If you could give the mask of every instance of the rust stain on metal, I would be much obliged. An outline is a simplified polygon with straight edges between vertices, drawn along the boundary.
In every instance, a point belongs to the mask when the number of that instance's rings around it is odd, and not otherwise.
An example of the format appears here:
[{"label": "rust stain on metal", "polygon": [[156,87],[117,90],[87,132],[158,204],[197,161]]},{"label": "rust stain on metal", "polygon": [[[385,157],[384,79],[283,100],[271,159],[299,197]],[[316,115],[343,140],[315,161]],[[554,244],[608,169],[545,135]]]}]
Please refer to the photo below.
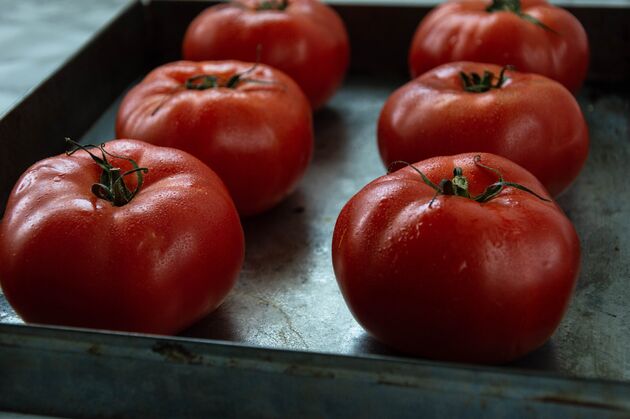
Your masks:
[{"label": "rust stain on metal", "polygon": [[609,410],[615,411],[630,412],[629,410],[621,406],[601,402],[597,402],[582,400],[578,400],[566,397],[558,396],[545,396],[532,399],[534,401],[538,402],[556,404],[567,405],[571,405],[580,408],[587,408]]},{"label": "rust stain on metal", "polygon": [[102,355],[102,348],[100,345],[96,344],[91,344],[87,350],[88,353],[92,355],[98,356]]},{"label": "rust stain on metal", "polygon": [[291,375],[308,376],[318,378],[336,379],[335,373],[329,370],[321,369],[310,368],[303,366],[292,364],[282,371],[286,374]]},{"label": "rust stain on metal", "polygon": [[414,383],[408,381],[402,380],[396,380],[383,377],[381,377],[375,382],[379,385],[382,385],[398,387],[415,388],[419,387]]},{"label": "rust stain on metal", "polygon": [[191,352],[182,345],[177,343],[167,342],[158,342],[152,347],[152,351],[165,357],[167,360],[180,363],[193,364],[202,364],[202,357]]}]

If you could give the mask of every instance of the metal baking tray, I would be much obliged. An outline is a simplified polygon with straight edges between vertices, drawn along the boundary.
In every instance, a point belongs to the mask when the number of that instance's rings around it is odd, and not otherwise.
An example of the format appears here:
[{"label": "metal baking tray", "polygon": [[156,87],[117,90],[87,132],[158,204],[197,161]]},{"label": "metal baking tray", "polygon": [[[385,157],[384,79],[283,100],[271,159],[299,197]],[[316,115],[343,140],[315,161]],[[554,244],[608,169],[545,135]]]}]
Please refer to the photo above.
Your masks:
[{"label": "metal baking tray", "polygon": [[[175,338],[23,324],[0,293],[0,411],[69,416],[192,416],[200,413],[219,416],[387,417],[392,416],[477,417],[487,415],[517,417],[630,417],[630,207],[626,171],[630,156],[630,90],[624,80],[630,73],[630,7],[603,7],[595,2],[569,8],[585,25],[593,49],[589,80],[578,97],[590,128],[591,148],[587,164],[573,187],[558,199],[580,234],[583,251],[582,271],[570,309],[557,332],[546,345],[517,362],[499,367],[485,367],[427,361],[397,354],[370,338],[353,319],[340,294],[332,270],[330,244],[335,220],[344,203],[366,183],[385,172],[377,152],[375,130],[379,110],[390,93],[408,80],[406,54],[415,26],[428,11],[429,5],[334,5],[348,26],[352,48],[352,66],[346,82],[328,106],[315,114],[316,145],[314,159],[300,187],[285,201],[267,213],[244,220],[247,247],[245,264],[235,289],[219,309]],[[0,212],[16,179],[34,161],[64,151],[63,138],[67,136],[94,143],[113,138],[116,110],[125,92],[155,65],[179,59],[181,40],[186,26],[209,2],[156,0],[149,2],[133,2],[58,70],[0,120]]]}]

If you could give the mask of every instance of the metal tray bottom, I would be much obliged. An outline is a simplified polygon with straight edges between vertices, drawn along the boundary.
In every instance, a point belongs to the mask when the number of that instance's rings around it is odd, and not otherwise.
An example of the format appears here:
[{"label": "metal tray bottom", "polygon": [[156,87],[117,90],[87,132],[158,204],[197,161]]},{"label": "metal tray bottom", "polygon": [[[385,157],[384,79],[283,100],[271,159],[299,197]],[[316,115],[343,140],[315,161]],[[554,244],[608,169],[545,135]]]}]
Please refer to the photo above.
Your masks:
[{"label": "metal tray bottom", "polygon": [[[330,242],[337,215],[347,200],[367,183],[385,172],[377,152],[375,130],[379,112],[388,95],[407,80],[380,80],[370,77],[352,76],[330,104],[315,115],[316,147],[313,162],[298,190],[277,207],[267,213],[244,221],[247,248],[245,265],[237,285],[224,304],[218,310],[183,333],[184,336],[223,340],[265,347],[345,354],[383,354],[400,356],[369,337],[353,319],[340,294],[332,271]],[[629,125],[630,95],[602,87],[588,85],[578,97],[590,128],[591,148],[589,159],[577,182],[558,200],[575,224],[582,241],[583,253],[582,272],[574,298],[567,315],[553,338],[539,350],[511,365],[520,368],[554,371],[571,376],[629,380],[630,376],[630,288],[626,285],[629,277],[630,200],[625,192],[626,165],[630,158]],[[114,137],[113,128],[120,97],[101,117],[81,140],[85,143],[97,143]],[[4,298],[0,294],[0,323],[21,323]]]}]

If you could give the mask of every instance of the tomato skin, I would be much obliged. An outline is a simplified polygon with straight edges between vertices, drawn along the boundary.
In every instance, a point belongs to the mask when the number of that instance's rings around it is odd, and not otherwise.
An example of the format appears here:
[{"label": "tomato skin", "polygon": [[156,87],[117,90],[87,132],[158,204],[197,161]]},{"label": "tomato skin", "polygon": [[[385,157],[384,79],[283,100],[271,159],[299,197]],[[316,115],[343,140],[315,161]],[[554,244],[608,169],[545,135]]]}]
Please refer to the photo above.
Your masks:
[{"label": "tomato skin", "polygon": [[[140,166],[148,168],[141,191],[127,204],[118,208],[92,194],[91,185],[99,181],[101,170],[84,151],[79,151],[71,156],[61,155],[43,160],[30,167],[18,181],[10,196],[0,228],[0,280],[4,294],[17,313],[27,322],[164,334],[176,333],[212,311],[222,302],[236,281],[244,256],[244,238],[237,211],[222,181],[203,163],[184,152],[131,140],[117,140],[108,143],[105,149],[111,153],[135,159]],[[132,169],[128,162],[118,159],[109,159],[124,170]],[[133,175],[124,178],[135,184]]]},{"label": "tomato skin", "polygon": [[[442,360],[487,363],[503,363],[514,359],[542,345],[557,327],[566,309],[578,275],[580,256],[579,240],[571,223],[557,205],[511,187],[504,189],[497,198],[483,204],[461,197],[439,195],[430,204],[436,192],[423,183],[418,174],[409,167],[374,180],[355,195],[343,208],[336,223],[332,245],[333,264],[338,283],[347,304],[358,322],[378,340],[405,353]],[[476,196],[497,179],[496,175],[474,165],[474,153],[432,158],[413,165],[435,182],[451,178],[454,166],[461,167],[470,184],[471,193]],[[499,170],[506,180],[524,185],[542,196],[548,196],[543,186],[527,171],[506,159],[481,152],[481,163]]]},{"label": "tomato skin", "polygon": [[508,79],[501,88],[482,93],[465,92],[459,73],[475,72],[481,75],[487,70],[498,76],[502,68],[494,65],[468,62],[460,62],[442,65],[424,74],[400,88],[389,97],[381,112],[377,130],[379,150],[384,164],[388,167],[395,161],[414,162],[437,156],[476,151],[488,152],[504,156],[527,169],[539,179],[555,197],[565,190],[577,177],[587,158],[589,146],[588,128],[578,104],[570,92],[558,83],[540,75],[506,71]]},{"label": "tomato skin", "polygon": [[589,58],[589,46],[586,32],[578,20],[566,10],[550,5],[546,0],[521,0],[522,12],[537,19],[555,32],[547,30],[508,11],[485,12],[491,2],[484,0],[467,0],[463,1],[450,1],[435,8],[420,23],[415,33],[409,53],[409,64],[413,79],[438,65],[456,61],[472,61],[514,66],[519,71],[541,74],[559,82],[572,92],[579,90],[587,74]]},{"label": "tomato skin", "polygon": [[282,11],[274,10],[256,11],[256,7],[261,4],[262,0],[246,0],[213,6],[207,9],[193,20],[186,32],[183,44],[183,59],[195,61],[232,59],[253,62],[257,61],[257,49],[260,44],[260,62],[270,65],[284,72],[294,79],[307,96],[313,109],[320,108],[334,93],[341,84],[349,63],[349,42],[344,23],[333,9],[317,0],[290,0],[287,8]]},{"label": "tomato skin", "polygon": [[307,101],[298,87],[289,77],[265,65],[259,65],[245,77],[257,82],[242,82],[234,89],[222,87],[203,90],[189,90],[184,87],[185,81],[191,77],[203,74],[219,75],[224,81],[236,74],[250,70],[254,64],[234,61],[196,63],[183,61],[164,65],[154,70],[125,96],[118,112],[116,127],[116,136],[135,138],[162,146],[178,148],[191,153],[212,168],[226,184],[241,215],[253,215],[271,208],[293,191],[304,174],[312,156],[314,139],[311,112]]}]

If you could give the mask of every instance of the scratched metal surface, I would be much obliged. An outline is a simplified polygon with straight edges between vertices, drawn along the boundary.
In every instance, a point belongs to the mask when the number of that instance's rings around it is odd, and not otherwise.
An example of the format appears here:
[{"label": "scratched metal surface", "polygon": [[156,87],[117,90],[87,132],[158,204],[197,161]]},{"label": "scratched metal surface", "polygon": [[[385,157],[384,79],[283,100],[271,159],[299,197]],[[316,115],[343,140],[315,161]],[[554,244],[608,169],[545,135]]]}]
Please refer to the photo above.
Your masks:
[{"label": "scratched metal surface", "polygon": [[[330,242],[335,220],[344,203],[365,184],[384,173],[375,144],[375,122],[384,100],[402,80],[379,81],[372,78],[351,77],[329,106],[315,115],[316,145],[314,159],[303,182],[292,196],[272,211],[244,222],[247,247],[246,261],[238,283],[222,307],[182,335],[224,340],[266,347],[346,354],[370,353],[396,355],[369,337],[354,320],[343,302],[332,271]],[[625,173],[630,156],[629,130],[630,96],[588,86],[579,97],[591,131],[591,151],[586,167],[573,187],[560,198],[560,203],[575,224],[583,245],[582,271],[575,296],[565,319],[549,343],[539,350],[515,363],[516,367],[555,371],[572,376],[630,380],[630,253],[630,202],[628,198]],[[96,142],[113,137],[113,125],[117,100],[84,137],[85,142]],[[20,322],[2,297],[0,303],[0,321],[8,323]]]},{"label": "scratched metal surface", "polygon": [[[366,183],[385,172],[376,150],[375,122],[381,107],[389,93],[406,80],[386,77],[353,75],[329,106],[315,115],[316,149],[313,162],[302,184],[292,196],[272,211],[244,222],[247,246],[246,262],[238,284],[222,307],[183,334],[187,336],[216,339],[267,347],[345,354],[379,354],[396,355],[365,334],[346,308],[335,282],[330,259],[330,242],[335,220],[343,204]],[[572,189],[560,198],[560,203],[575,223],[583,245],[582,272],[573,302],[558,331],[546,346],[508,367],[560,372],[570,376],[630,380],[630,293],[629,282],[630,206],[625,179],[625,172],[630,152],[629,135],[630,93],[591,85],[582,90],[579,99],[591,129],[591,153],[585,169]],[[384,60],[367,60],[370,35],[384,33],[404,39],[407,35],[398,31],[366,30],[363,19],[370,16],[370,9],[341,8],[353,38],[354,63],[378,66]],[[113,122],[118,104],[116,100],[83,137],[84,142],[99,142],[113,137]],[[167,30],[190,19],[191,10],[176,14],[186,3],[155,2],[153,19],[174,18],[162,27]],[[0,293],[0,323],[21,323]],[[406,11],[393,11],[399,25],[411,30],[417,19]],[[589,28],[592,39],[608,39],[604,30],[616,23],[609,18],[608,25]],[[602,60],[624,55],[619,52],[599,57],[592,67],[607,69]],[[406,44],[397,41],[398,49],[406,49]],[[380,49],[385,54],[393,51]]]}]

